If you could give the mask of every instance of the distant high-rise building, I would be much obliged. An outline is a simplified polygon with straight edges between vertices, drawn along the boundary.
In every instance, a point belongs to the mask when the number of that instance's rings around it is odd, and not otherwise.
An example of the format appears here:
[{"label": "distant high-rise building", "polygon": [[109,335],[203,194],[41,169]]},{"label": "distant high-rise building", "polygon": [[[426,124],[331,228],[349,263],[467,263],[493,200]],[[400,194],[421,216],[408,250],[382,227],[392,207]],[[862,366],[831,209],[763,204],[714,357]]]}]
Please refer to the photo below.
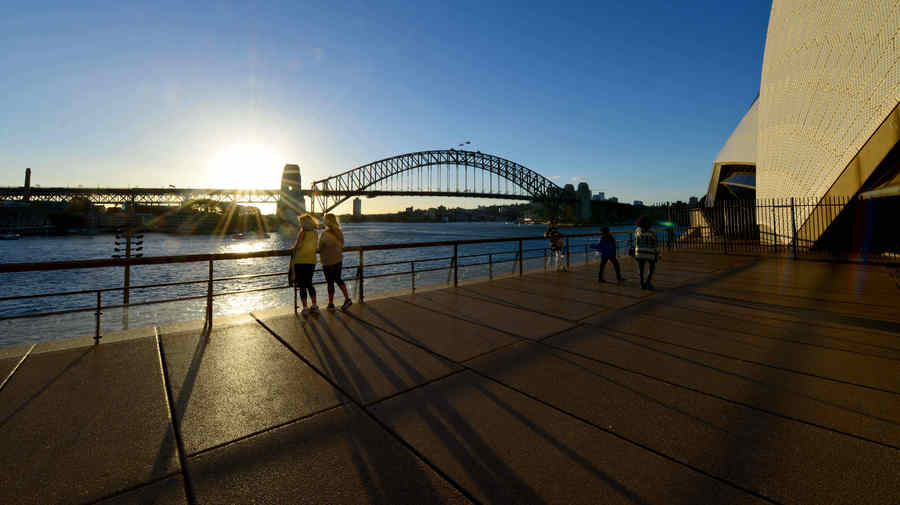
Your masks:
[{"label": "distant high-rise building", "polygon": [[591,199],[591,192],[589,186],[586,182],[580,182],[576,194],[576,215],[578,219],[583,220],[590,219],[592,214]]},{"label": "distant high-rise building", "polygon": [[689,202],[688,202],[690,206],[697,206],[699,202],[698,198],[696,196],[692,196],[689,198]]},{"label": "distant high-rise building", "polygon": [[601,201],[605,200],[605,193],[603,192],[597,192],[592,198],[592,200],[597,201]]},{"label": "distant high-rise building", "polygon": [[355,217],[359,217],[362,215],[361,208],[361,200],[359,197],[355,197],[353,201],[353,216]]},{"label": "distant high-rise building", "polygon": [[614,196],[608,199],[608,201],[615,203],[619,202],[618,201],[618,198]]}]

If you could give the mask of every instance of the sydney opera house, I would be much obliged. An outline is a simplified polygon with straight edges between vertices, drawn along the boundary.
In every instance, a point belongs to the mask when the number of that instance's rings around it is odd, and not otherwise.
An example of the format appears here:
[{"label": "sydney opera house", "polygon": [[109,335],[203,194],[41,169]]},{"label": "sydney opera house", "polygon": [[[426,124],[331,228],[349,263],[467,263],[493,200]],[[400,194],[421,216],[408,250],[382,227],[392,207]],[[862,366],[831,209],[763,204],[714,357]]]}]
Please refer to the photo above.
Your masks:
[{"label": "sydney opera house", "polygon": [[715,158],[704,205],[711,209],[738,200],[757,201],[751,226],[758,231],[761,241],[785,241],[785,234],[773,231],[789,206],[766,205],[764,211],[763,202],[789,202],[791,198],[812,203],[792,210],[796,231],[794,235],[811,244],[826,241],[854,241],[861,248],[877,248],[888,242],[896,244],[900,229],[900,111],[900,3],[895,0],[774,0],[769,20],[758,95]]}]

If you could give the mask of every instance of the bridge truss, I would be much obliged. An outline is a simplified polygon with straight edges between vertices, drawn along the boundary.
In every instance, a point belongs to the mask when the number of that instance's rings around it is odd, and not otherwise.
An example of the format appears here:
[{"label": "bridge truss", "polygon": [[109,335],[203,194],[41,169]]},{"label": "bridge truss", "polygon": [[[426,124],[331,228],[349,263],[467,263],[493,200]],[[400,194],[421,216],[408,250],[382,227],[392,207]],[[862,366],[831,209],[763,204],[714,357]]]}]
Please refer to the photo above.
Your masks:
[{"label": "bridge truss", "polygon": [[429,196],[474,197],[497,199],[530,200],[557,202],[564,197],[563,190],[549,179],[518,163],[493,155],[480,152],[450,149],[415,152],[399,155],[373,162],[325,179],[313,182],[310,190],[312,211],[326,213],[353,196]]},{"label": "bridge truss", "polygon": [[85,199],[96,205],[119,205],[132,204],[146,206],[177,206],[189,201],[207,199],[219,202],[232,203],[277,203],[281,194],[280,189],[206,189],[184,188],[79,188],[57,187],[8,187],[0,189],[0,201],[8,200],[19,201],[65,203],[77,198]]}]

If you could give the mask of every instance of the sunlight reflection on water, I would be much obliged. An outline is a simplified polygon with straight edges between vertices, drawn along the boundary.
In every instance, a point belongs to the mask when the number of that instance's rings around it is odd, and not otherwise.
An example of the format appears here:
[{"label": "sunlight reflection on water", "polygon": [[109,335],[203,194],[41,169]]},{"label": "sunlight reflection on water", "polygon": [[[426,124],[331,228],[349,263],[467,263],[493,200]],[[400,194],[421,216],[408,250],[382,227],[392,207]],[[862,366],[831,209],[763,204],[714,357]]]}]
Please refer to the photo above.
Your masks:
[{"label": "sunlight reflection on water", "polygon": [[[362,223],[345,226],[346,245],[417,242],[543,235],[543,226],[496,223]],[[207,262],[139,266],[131,268],[131,302],[135,302],[206,295]],[[112,235],[91,236],[29,237],[13,242],[0,242],[0,256],[4,262],[55,261],[110,257],[114,240]],[[121,287],[124,272],[119,268],[0,274],[3,296]],[[214,236],[180,236],[148,233],[145,237],[145,256],[153,256],[256,251],[290,248],[295,236],[273,233],[267,238],[248,237],[243,239]],[[92,333],[94,329],[93,311],[59,316],[0,321],[0,347]],[[272,274],[265,277],[214,282],[214,293],[249,290],[272,286],[287,286],[287,257],[217,261],[213,266],[216,279],[254,274]],[[365,280],[366,295],[410,289],[409,260],[452,256],[452,246],[368,252],[364,255],[366,264],[401,261],[406,263],[377,267],[366,267],[366,276],[403,271],[405,275]],[[206,300],[199,299],[133,307],[128,309],[127,328],[132,328],[203,319]],[[217,315],[236,314],[293,304],[292,292],[287,288],[215,297],[213,312]],[[91,307],[96,303],[96,294],[0,302],[0,316]],[[517,242],[460,246],[460,255],[494,252],[495,274],[511,273]],[[117,331],[127,326],[122,309],[104,309],[102,323],[104,332]],[[486,261],[486,257],[461,260],[460,279],[488,276],[488,266],[464,267],[467,263]],[[416,286],[448,282],[448,271],[417,272]],[[346,253],[344,260],[344,279],[354,277],[359,255]],[[122,304],[121,291],[103,293],[103,305]],[[416,264],[416,270],[449,266],[447,258]],[[195,284],[139,289],[141,285],[189,281],[202,281]],[[546,240],[525,242],[525,248],[544,248]],[[543,268],[543,259],[526,261],[526,268]],[[598,228],[578,228],[577,233],[598,232]],[[321,297],[325,297],[325,285],[317,286]],[[321,272],[317,272],[313,280],[324,281]],[[573,254],[573,259],[583,260],[583,256]],[[348,287],[353,291],[355,283],[349,282]]]}]

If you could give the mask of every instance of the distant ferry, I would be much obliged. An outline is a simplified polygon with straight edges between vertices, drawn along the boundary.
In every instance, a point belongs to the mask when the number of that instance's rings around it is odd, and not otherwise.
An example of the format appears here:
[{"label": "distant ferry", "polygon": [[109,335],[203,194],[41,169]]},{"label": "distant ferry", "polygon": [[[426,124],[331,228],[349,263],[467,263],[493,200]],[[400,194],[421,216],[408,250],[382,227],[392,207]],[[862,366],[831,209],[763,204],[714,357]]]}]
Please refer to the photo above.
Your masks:
[{"label": "distant ferry", "polygon": [[21,236],[17,233],[0,233],[0,240],[18,240]]}]

